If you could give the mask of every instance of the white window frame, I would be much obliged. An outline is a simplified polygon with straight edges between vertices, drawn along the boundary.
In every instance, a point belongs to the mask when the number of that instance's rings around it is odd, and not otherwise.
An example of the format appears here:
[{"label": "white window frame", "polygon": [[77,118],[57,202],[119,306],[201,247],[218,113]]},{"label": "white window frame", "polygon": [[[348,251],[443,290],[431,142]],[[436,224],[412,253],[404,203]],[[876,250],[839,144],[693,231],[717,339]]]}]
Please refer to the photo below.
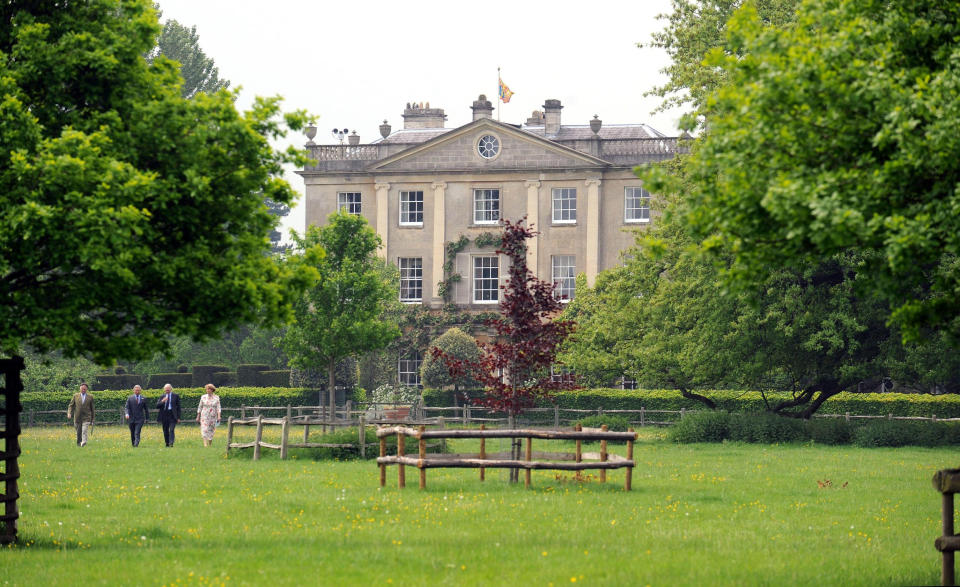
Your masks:
[{"label": "white window frame", "polygon": [[403,385],[414,387],[421,387],[420,369],[423,359],[423,354],[418,350],[413,350],[401,354],[398,358],[397,372],[398,382]]},{"label": "white window frame", "polygon": [[499,156],[501,148],[499,137],[489,134],[487,134],[480,137],[477,142],[477,152],[479,156],[485,160],[491,160],[496,158]]},{"label": "white window frame", "polygon": [[472,298],[474,304],[495,304],[499,303],[500,260],[498,256],[478,256],[471,258],[471,272]]},{"label": "white window frame", "polygon": [[424,202],[423,191],[419,190],[399,191],[399,226],[423,226],[424,208]]},{"label": "white window frame", "polygon": [[650,223],[650,194],[646,189],[641,186],[625,186],[624,207],[624,221],[627,223]]},{"label": "white window frame", "polygon": [[421,303],[423,290],[423,265],[421,257],[398,257],[398,265],[400,276],[400,286],[399,290],[400,301],[406,303]]},{"label": "white window frame", "polygon": [[555,224],[576,224],[577,192],[576,188],[552,188],[552,222]]},{"label": "white window frame", "polygon": [[638,381],[625,375],[621,377],[620,384],[620,388],[624,390],[632,390],[639,389]]},{"label": "white window frame", "polygon": [[361,192],[337,192],[337,210],[345,210],[347,213],[355,215],[361,215],[362,203],[362,197]]},{"label": "white window frame", "polygon": [[550,367],[551,379],[552,382],[570,383],[575,383],[576,374],[574,369],[560,364],[555,364]]},{"label": "white window frame", "polygon": [[[501,196],[500,189],[496,188],[475,188],[473,191],[473,224],[498,224],[501,217]],[[481,207],[477,205],[481,203],[485,204]]]},{"label": "white window frame", "polygon": [[567,303],[574,298],[576,269],[575,259],[575,255],[553,255],[551,258],[551,276],[554,287],[553,293],[554,297],[563,303]]}]

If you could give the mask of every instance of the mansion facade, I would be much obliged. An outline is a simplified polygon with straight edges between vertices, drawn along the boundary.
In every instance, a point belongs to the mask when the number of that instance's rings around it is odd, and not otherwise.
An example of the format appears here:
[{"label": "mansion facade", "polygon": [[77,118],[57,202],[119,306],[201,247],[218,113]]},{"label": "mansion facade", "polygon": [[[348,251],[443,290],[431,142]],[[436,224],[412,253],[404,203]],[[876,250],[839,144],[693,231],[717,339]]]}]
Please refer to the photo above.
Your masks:
[{"label": "mansion facade", "polygon": [[473,121],[457,128],[446,128],[443,109],[409,103],[403,113],[403,129],[394,130],[384,121],[379,139],[363,145],[355,133],[338,145],[318,145],[312,141],[315,131],[308,133],[307,151],[313,163],[298,172],[304,179],[306,225],[320,225],[337,209],[365,216],[384,242],[380,254],[398,266],[401,279],[400,297],[403,302],[437,308],[450,301],[467,310],[494,310],[506,275],[505,260],[494,254],[500,219],[517,221],[524,217],[540,234],[528,243],[527,265],[541,279],[554,282],[560,299],[572,299],[575,275],[583,272],[591,286],[598,272],[619,264],[621,251],[634,243],[630,229],[647,226],[650,221],[650,195],[633,172],[633,167],[672,158],[678,150],[678,139],[669,137],[644,124],[604,125],[598,118],[581,125],[562,125],[560,100],[549,100],[523,124],[507,124],[493,119],[493,104],[482,95],[472,104]]}]

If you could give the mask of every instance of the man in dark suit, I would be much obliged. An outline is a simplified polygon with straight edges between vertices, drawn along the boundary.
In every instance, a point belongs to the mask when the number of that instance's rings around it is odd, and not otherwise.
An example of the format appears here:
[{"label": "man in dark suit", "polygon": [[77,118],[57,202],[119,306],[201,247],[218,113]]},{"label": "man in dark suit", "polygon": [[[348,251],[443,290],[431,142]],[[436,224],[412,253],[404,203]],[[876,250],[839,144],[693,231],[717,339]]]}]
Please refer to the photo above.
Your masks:
[{"label": "man in dark suit", "polygon": [[175,428],[181,418],[181,411],[180,396],[172,391],[172,385],[166,384],[163,389],[164,393],[161,397],[156,406],[158,413],[158,420],[162,426],[164,438],[167,447],[173,447],[175,439]]},{"label": "man in dark suit", "polygon": [[148,417],[148,409],[146,401],[141,394],[142,390],[140,385],[135,385],[133,389],[134,394],[127,398],[124,410],[124,415],[130,429],[131,441],[133,447],[137,447],[140,441],[141,429]]}]

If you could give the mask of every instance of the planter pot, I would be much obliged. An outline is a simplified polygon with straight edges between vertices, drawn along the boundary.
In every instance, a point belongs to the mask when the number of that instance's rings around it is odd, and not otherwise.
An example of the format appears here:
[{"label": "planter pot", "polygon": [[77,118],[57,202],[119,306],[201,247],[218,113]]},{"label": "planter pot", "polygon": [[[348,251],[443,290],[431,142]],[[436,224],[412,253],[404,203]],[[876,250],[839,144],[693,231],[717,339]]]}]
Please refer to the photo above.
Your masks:
[{"label": "planter pot", "polygon": [[384,418],[394,420],[402,420],[409,419],[410,411],[410,407],[396,407],[384,409]]}]

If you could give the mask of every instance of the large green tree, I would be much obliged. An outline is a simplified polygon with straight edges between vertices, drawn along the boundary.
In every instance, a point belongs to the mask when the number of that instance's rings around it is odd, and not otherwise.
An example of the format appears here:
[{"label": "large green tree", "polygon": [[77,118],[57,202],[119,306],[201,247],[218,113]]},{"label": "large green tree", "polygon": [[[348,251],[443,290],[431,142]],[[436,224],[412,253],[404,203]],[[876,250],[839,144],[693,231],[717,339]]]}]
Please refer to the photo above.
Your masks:
[{"label": "large green tree", "polygon": [[771,266],[796,265],[855,250],[865,251],[859,272],[870,279],[871,290],[891,300],[892,318],[914,339],[942,329],[956,338],[960,333],[960,154],[960,4],[935,0],[808,0],[801,6],[794,26],[766,28],[750,6],[737,12],[729,24],[729,42],[735,52],[713,51],[708,64],[722,69],[727,81],[707,102],[702,112],[709,121],[709,131],[694,148],[689,164],[693,188],[687,192],[692,211],[689,217],[696,238],[705,238],[707,246],[732,253],[732,272],[756,283]]},{"label": "large green tree", "polygon": [[0,190],[0,353],[15,353],[27,346],[42,354],[60,348],[67,356],[86,355],[106,365],[116,358],[143,359],[168,348],[172,335],[207,338],[246,322],[277,322],[290,317],[292,299],[315,273],[301,264],[280,265],[265,254],[269,247],[267,234],[275,221],[263,203],[264,196],[288,204],[296,194],[280,177],[283,164],[301,162],[298,153],[275,151],[268,141],[304,124],[304,114],[280,116],[277,99],[258,99],[250,112],[239,114],[229,93],[202,94],[189,101],[180,96],[181,79],[173,62],[160,56],[149,65],[142,56],[152,48],[159,29],[151,4],[142,0],[89,0],[68,3],[4,2],[0,8]]},{"label": "large green tree", "polygon": [[326,253],[314,265],[319,277],[295,305],[296,321],[287,328],[282,344],[292,367],[303,369],[322,368],[327,370],[330,414],[335,408],[336,364],[344,358],[381,348],[400,335],[398,324],[382,319],[386,308],[398,299],[398,279],[385,277],[383,262],[375,255],[382,241],[362,216],[349,214],[342,211],[331,215],[322,227],[310,226],[303,237],[294,237],[297,249],[302,254],[321,248]]}]

